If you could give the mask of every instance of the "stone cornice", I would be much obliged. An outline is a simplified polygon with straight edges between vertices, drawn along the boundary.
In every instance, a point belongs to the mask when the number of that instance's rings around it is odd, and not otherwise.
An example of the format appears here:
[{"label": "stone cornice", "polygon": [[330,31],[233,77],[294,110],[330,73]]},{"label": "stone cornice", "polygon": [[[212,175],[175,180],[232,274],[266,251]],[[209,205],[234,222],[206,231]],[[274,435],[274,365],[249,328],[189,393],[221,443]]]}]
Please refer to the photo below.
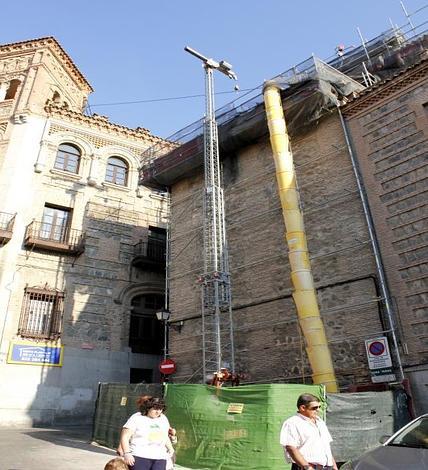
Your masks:
[{"label": "stone cornice", "polygon": [[362,112],[367,108],[373,105],[377,105],[382,100],[387,99],[400,91],[417,83],[427,79],[428,75],[428,56],[417,63],[399,72],[393,76],[364,90],[342,107],[341,108],[343,115],[348,118]]},{"label": "stone cornice", "polygon": [[70,57],[54,37],[45,37],[42,38],[7,44],[0,45],[0,54],[5,53],[13,53],[17,52],[34,51],[43,47],[48,47],[55,55],[68,72],[80,85],[86,92],[91,92],[94,90]]},{"label": "stone cornice", "polygon": [[88,116],[51,103],[46,106],[45,110],[50,117],[57,117],[64,120],[82,125],[89,128],[116,134],[116,135],[141,141],[142,140],[150,144],[162,142],[165,140],[156,136],[155,136],[148,130],[144,128],[139,128],[133,129],[117,124],[109,122],[107,117],[94,114],[93,116]]}]

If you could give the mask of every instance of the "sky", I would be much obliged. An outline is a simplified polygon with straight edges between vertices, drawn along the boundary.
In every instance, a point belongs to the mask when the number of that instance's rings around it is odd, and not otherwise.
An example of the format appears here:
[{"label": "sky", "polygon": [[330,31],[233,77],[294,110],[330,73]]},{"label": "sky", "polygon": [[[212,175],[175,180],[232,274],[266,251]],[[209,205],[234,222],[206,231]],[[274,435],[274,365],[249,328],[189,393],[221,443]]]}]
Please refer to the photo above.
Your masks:
[{"label": "sky", "polygon": [[[336,45],[357,46],[361,44],[357,26],[367,41],[391,27],[391,23],[401,26],[407,22],[399,0],[296,0],[219,0],[208,2],[193,0],[72,0],[21,0],[17,2],[2,2],[0,40],[2,44],[54,35],[95,90],[88,99],[92,112],[109,116],[110,121],[130,127],[144,127],[160,137],[168,137],[204,115],[204,72],[200,61],[183,50],[187,44],[209,58],[230,62],[238,76],[238,84],[241,90],[251,89],[308,58],[313,54],[323,59],[333,56]],[[235,82],[217,72],[215,78],[216,108],[238,97],[240,92],[234,91]],[[403,0],[408,13],[413,13],[428,4],[428,0]],[[410,17],[416,25],[428,20],[428,7]],[[115,104],[136,101],[140,103]]]}]

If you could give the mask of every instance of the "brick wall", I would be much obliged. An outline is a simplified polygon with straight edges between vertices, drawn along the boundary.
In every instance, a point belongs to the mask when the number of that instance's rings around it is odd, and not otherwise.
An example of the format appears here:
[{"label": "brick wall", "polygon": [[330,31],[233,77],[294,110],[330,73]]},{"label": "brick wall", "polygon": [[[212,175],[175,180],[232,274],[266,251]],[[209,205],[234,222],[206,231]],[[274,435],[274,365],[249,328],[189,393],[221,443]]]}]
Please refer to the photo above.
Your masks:
[{"label": "brick wall", "polygon": [[[378,295],[375,266],[362,208],[338,116],[331,115],[310,132],[291,140],[316,286],[322,315],[333,356],[336,371],[341,385],[370,382],[363,340],[380,334],[384,329]],[[273,159],[268,139],[243,149],[224,159],[224,181],[227,227],[230,255],[237,369],[248,374],[250,381],[310,381],[310,371],[291,293],[290,269],[284,237],[285,229],[277,191]],[[173,321],[200,315],[200,289],[196,280],[202,269],[202,189],[203,178],[201,174],[181,181],[172,187],[172,224],[171,307]],[[198,380],[202,363],[200,319],[187,319],[181,332],[171,331],[171,355],[178,362],[177,381]]]},{"label": "brick wall", "polygon": [[398,316],[400,337],[403,347],[403,360],[405,365],[410,366],[426,363],[428,358],[428,288],[427,200],[428,114],[428,65],[427,60],[397,77],[394,81],[377,87],[366,96],[345,108],[345,115],[348,121],[375,224],[387,277]]}]

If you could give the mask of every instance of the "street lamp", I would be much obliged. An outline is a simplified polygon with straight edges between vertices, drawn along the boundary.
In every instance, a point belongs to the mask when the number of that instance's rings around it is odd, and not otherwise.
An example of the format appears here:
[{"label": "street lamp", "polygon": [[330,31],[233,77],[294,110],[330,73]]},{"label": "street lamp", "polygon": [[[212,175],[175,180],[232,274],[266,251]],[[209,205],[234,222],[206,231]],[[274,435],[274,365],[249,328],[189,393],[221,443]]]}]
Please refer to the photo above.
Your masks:
[{"label": "street lamp", "polygon": [[168,354],[168,322],[170,318],[170,311],[166,309],[162,309],[162,310],[156,312],[156,317],[158,320],[163,322],[164,328],[164,341],[163,352],[164,360],[167,358]]}]

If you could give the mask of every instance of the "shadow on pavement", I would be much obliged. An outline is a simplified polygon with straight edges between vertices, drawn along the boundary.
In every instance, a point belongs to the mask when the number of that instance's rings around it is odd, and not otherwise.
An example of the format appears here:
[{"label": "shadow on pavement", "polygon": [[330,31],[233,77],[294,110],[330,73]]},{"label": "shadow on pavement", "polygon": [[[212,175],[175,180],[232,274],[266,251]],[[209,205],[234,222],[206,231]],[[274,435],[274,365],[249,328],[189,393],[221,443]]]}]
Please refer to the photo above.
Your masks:
[{"label": "shadow on pavement", "polygon": [[48,442],[58,446],[80,449],[89,451],[101,454],[112,455],[112,450],[104,448],[91,444],[91,429],[87,427],[57,427],[55,428],[36,428],[34,430],[26,430],[22,433],[30,437]]}]

